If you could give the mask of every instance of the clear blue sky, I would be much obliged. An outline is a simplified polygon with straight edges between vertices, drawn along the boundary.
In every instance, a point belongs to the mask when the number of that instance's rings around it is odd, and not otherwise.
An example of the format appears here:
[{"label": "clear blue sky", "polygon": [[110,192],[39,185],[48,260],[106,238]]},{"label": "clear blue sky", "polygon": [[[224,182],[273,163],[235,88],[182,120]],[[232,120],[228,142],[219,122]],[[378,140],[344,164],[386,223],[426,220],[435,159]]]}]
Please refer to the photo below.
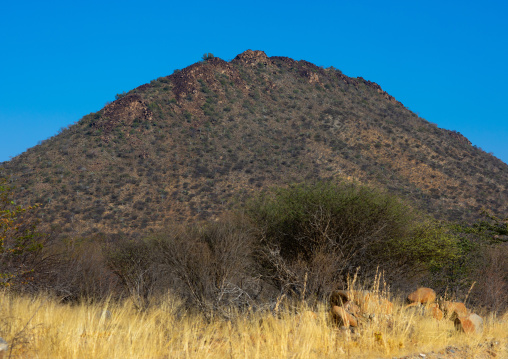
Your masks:
[{"label": "clear blue sky", "polygon": [[263,50],[270,56],[285,56],[339,69],[349,76],[360,76],[377,83],[407,107],[440,127],[459,131],[483,149],[508,163],[508,1],[388,1],[195,1],[191,2],[155,1],[20,1],[3,1],[0,12],[0,162],[21,153],[38,142],[56,134],[60,128],[78,121],[82,116],[99,110],[117,94],[197,62],[206,51],[228,61],[246,49]]}]

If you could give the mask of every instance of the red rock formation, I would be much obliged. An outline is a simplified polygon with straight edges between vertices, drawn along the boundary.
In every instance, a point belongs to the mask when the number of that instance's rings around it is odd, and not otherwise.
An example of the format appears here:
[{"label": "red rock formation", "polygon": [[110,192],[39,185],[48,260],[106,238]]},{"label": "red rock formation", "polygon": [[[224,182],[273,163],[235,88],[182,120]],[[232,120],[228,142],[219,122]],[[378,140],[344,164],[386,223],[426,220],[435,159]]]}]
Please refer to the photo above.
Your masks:
[{"label": "red rock formation", "polygon": [[467,316],[460,316],[454,319],[454,323],[456,330],[463,332],[467,334],[481,333],[483,329],[483,319],[477,314],[472,313]]},{"label": "red rock formation", "polygon": [[437,304],[438,303],[434,303],[430,305],[428,309],[428,314],[434,318],[438,320],[442,320],[444,318],[444,314],[441,310]]},{"label": "red rock formation", "polygon": [[446,317],[453,319],[458,316],[467,316],[468,312],[467,308],[465,307],[464,303],[459,302],[455,302],[445,301],[441,304],[441,309],[442,309]]}]

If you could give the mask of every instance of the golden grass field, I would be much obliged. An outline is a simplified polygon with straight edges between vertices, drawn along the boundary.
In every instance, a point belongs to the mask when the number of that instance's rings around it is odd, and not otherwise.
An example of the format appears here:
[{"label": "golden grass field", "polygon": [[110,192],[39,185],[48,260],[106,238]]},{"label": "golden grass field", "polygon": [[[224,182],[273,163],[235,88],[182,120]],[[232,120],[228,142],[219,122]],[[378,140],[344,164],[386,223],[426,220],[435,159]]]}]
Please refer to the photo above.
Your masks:
[{"label": "golden grass field", "polygon": [[59,304],[56,300],[46,296],[26,297],[0,292],[0,334],[10,345],[9,351],[4,353],[4,358],[174,358],[393,358],[410,354],[441,350],[447,346],[468,347],[467,357],[476,358],[485,352],[486,343],[498,342],[495,353],[498,358],[508,358],[506,351],[508,331],[508,321],[491,315],[484,316],[485,324],[483,334],[467,335],[456,332],[450,320],[439,321],[404,310],[401,302],[396,300],[392,317],[376,316],[372,321],[364,323],[356,334],[333,327],[328,314],[328,306],[324,305],[315,310],[316,316],[303,304],[293,306],[282,304],[276,316],[271,311],[233,315],[233,320],[213,319],[208,323],[201,316],[190,314],[178,314],[178,302],[169,297],[161,300],[146,311],[137,311],[129,299],[119,303],[109,302],[73,305]]}]

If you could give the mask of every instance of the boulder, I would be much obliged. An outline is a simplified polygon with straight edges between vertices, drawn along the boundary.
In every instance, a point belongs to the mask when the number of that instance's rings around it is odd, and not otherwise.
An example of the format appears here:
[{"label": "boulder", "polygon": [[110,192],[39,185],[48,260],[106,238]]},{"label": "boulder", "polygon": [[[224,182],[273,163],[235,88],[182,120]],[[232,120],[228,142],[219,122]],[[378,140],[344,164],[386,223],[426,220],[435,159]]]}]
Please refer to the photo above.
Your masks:
[{"label": "boulder", "polygon": [[335,306],[342,306],[348,302],[349,300],[350,295],[348,291],[344,290],[336,290],[331,293],[329,302],[332,307]]},{"label": "boulder", "polygon": [[420,287],[422,288],[419,288],[414,292],[408,295],[407,300],[410,304],[407,306],[412,306],[420,304],[429,304],[434,302],[436,298],[436,294],[434,290],[430,288]]},{"label": "boulder", "polygon": [[445,315],[445,317],[449,318],[453,320],[457,317],[463,317],[467,316],[468,312],[468,311],[464,303],[459,302],[443,301],[440,306]]},{"label": "boulder", "polygon": [[377,302],[377,298],[375,294],[368,291],[353,291],[353,300],[362,310],[363,311],[368,311],[368,307],[372,305]]},{"label": "boulder", "polygon": [[371,295],[371,292],[363,290],[337,290],[331,293],[330,300],[330,305],[342,305],[350,301],[354,302],[356,304],[361,306],[364,302],[368,301]]},{"label": "boulder", "polygon": [[366,316],[374,314],[392,314],[393,310],[393,304],[388,300],[372,292],[363,290],[355,290],[351,291],[345,290],[339,290],[332,292],[330,298],[330,305],[342,307],[356,316],[360,316],[361,315]]},{"label": "boulder", "polygon": [[454,320],[455,329],[459,331],[463,332],[467,334],[481,333],[483,329],[483,319],[477,314],[472,313],[466,316],[457,316]]},{"label": "boulder", "polygon": [[431,303],[433,304],[430,304],[426,311],[426,314],[429,315],[438,320],[442,320],[444,318],[444,314],[436,303]]},{"label": "boulder", "polygon": [[351,301],[350,301],[343,305],[343,308],[348,312],[356,316],[360,315],[361,313],[361,308],[353,302]]},{"label": "boulder", "polygon": [[0,358],[2,358],[4,357],[4,353],[6,353],[8,349],[8,344],[4,339],[0,337]]}]

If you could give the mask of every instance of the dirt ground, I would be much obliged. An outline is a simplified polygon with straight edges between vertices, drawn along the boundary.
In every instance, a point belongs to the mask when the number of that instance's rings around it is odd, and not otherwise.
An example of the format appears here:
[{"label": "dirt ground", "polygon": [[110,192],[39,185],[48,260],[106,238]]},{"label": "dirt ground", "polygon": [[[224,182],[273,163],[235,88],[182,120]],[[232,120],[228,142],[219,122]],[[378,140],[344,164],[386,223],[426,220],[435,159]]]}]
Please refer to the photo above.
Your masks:
[{"label": "dirt ground", "polygon": [[423,353],[417,353],[405,356],[394,358],[395,359],[489,359],[493,358],[504,359],[508,359],[508,344],[497,341],[483,343],[478,347],[473,348],[471,347],[459,347],[449,346],[441,350]]}]

